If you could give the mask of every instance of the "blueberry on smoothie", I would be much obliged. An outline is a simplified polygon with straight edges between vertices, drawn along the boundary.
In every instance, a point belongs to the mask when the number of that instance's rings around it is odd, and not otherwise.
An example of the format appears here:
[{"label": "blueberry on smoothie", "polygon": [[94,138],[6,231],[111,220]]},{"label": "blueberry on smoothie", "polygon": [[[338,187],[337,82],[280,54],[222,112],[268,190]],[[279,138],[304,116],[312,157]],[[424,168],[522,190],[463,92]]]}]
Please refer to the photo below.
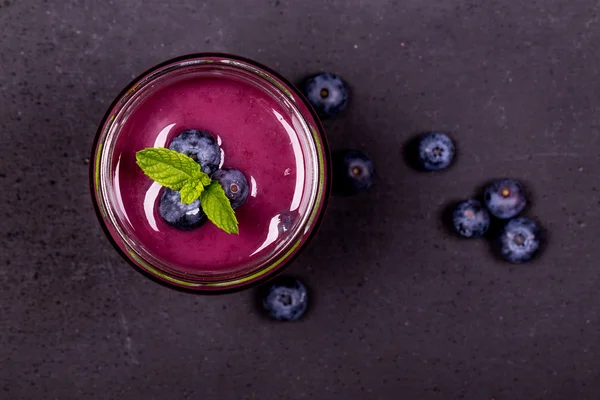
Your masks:
[{"label": "blueberry on smoothie", "polygon": [[521,263],[531,260],[539,250],[541,241],[541,230],[535,222],[525,217],[519,217],[510,220],[504,227],[499,236],[500,254],[506,260],[512,263]]},{"label": "blueberry on smoothie", "polygon": [[219,168],[222,158],[221,150],[214,136],[208,132],[200,130],[190,129],[182,132],[170,142],[169,149],[185,154],[193,159],[200,164],[203,172],[210,175]]},{"label": "blueberry on smoothie", "polygon": [[308,306],[308,292],[306,287],[302,282],[295,278],[289,277],[279,277],[270,283],[265,288],[265,292],[262,301],[263,310],[272,318],[281,321],[292,321],[297,320],[303,316]]},{"label": "blueberry on smoothie", "polygon": [[446,134],[442,132],[430,132],[421,136],[418,143],[418,162],[420,167],[426,171],[437,171],[442,170],[450,166],[454,159],[455,153],[455,146],[451,138]]},{"label": "blueberry on smoothie", "polygon": [[372,185],[374,176],[374,165],[369,156],[362,152],[357,150],[347,150],[334,153],[333,158],[333,183],[336,193],[349,195],[358,193],[367,189]]},{"label": "blueberry on smoothie", "polygon": [[303,93],[316,111],[320,118],[324,119],[339,114],[347,105],[349,95],[349,91],[345,82],[339,76],[327,72],[323,72],[306,79],[303,85]]},{"label": "blueberry on smoothie", "polygon": [[207,219],[207,218],[201,207],[199,199],[189,204],[185,204],[181,203],[181,199],[179,191],[175,191],[167,188],[164,188],[160,199],[158,208],[159,214],[170,226],[183,230],[190,230],[201,226]]},{"label": "blueberry on smoothie", "polygon": [[490,226],[490,217],[488,212],[478,200],[466,200],[459,203],[454,210],[452,214],[452,221],[454,229],[461,236],[468,238],[477,238],[483,236],[488,230]]},{"label": "blueberry on smoothie", "polygon": [[484,202],[491,214],[498,218],[507,219],[514,217],[520,213],[525,207],[527,203],[527,199],[523,185],[519,182],[513,179],[498,179],[489,184],[484,191]]},{"label": "blueberry on smoothie", "polygon": [[212,176],[212,178],[218,181],[222,186],[227,197],[230,201],[232,208],[235,209],[239,208],[245,201],[248,195],[249,187],[247,180],[242,172],[233,168],[224,168],[216,171]]}]

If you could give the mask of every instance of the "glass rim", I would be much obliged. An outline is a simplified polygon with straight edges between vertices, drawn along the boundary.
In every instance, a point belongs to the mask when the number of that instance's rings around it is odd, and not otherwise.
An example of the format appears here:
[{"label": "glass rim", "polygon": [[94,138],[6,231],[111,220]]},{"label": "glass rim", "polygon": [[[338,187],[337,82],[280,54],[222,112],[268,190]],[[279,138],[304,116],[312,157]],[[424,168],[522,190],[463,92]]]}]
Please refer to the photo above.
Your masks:
[{"label": "glass rim", "polygon": [[[296,258],[316,233],[324,215],[330,194],[331,168],[330,154],[325,134],[317,114],[307,100],[297,88],[277,72],[255,61],[239,56],[223,53],[194,53],[167,60],[145,71],[132,80],[116,97],[109,106],[100,123],[94,139],[90,161],[89,175],[92,200],[96,214],[106,236],[121,256],[144,275],[171,288],[187,291],[208,293],[215,292],[220,293],[244,288],[269,278],[289,264]],[[316,174],[318,178],[316,182],[316,192],[311,194],[312,205],[306,211],[298,230],[286,245],[274,252],[273,256],[261,262],[258,267],[252,270],[235,273],[220,280],[198,280],[198,275],[188,279],[158,268],[136,251],[135,246],[128,244],[130,239],[120,229],[106,209],[111,207],[108,196],[104,191],[101,175],[101,160],[105,157],[104,145],[111,127],[112,120],[124,110],[138,86],[148,84],[170,72],[169,65],[175,70],[186,66],[207,64],[215,62],[249,72],[276,91],[292,105],[296,113],[309,128],[308,140],[315,147],[317,154]],[[310,118],[305,114],[310,112]]]}]

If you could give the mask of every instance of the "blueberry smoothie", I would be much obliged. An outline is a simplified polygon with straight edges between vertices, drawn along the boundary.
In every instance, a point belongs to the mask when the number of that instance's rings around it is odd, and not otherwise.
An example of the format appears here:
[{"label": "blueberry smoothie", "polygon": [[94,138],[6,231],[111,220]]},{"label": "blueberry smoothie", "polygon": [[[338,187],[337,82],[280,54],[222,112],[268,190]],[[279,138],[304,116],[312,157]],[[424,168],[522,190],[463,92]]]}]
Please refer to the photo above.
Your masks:
[{"label": "blueberry smoothie", "polygon": [[[289,102],[280,93],[279,87],[219,71],[215,73],[196,73],[182,73],[153,87],[124,105],[122,112],[108,118],[103,131],[111,149],[110,153],[96,144],[93,182],[98,209],[109,235],[130,261],[164,280],[189,278],[210,282],[250,276],[265,268],[274,270],[282,265],[301,248],[322,213],[327,192],[328,155],[318,131],[307,127],[320,125],[303,103],[293,111]],[[230,234],[203,220],[202,207],[198,210],[197,204],[188,205],[184,214],[170,214],[164,210],[178,200],[176,194],[149,178],[136,163],[136,153],[146,148],[170,148],[184,153],[188,150],[182,138],[189,138],[190,132],[194,139],[214,140],[218,154],[210,148],[210,154],[198,156],[202,171],[221,183],[231,201],[239,226],[239,234]],[[126,95],[138,90],[135,83]],[[196,154],[187,153],[196,160]]]},{"label": "blueberry smoothie", "polygon": [[[294,222],[305,182],[303,160],[298,138],[283,110],[263,93],[247,84],[226,79],[204,78],[190,78],[166,87],[152,94],[129,117],[115,146],[115,178],[119,187],[115,189],[122,202],[122,211],[135,231],[143,246],[150,250],[159,258],[178,267],[182,272],[193,272],[200,269],[212,272],[226,271],[231,272],[243,267],[270,249],[280,233],[284,233]],[[213,134],[223,152],[222,163],[243,172],[248,182],[248,196],[244,204],[235,211],[240,227],[240,235],[229,235],[209,223],[191,231],[179,230],[170,226],[159,214],[158,202],[162,189],[145,176],[135,162],[135,152],[148,147],[167,147],[181,131],[198,128]]]}]

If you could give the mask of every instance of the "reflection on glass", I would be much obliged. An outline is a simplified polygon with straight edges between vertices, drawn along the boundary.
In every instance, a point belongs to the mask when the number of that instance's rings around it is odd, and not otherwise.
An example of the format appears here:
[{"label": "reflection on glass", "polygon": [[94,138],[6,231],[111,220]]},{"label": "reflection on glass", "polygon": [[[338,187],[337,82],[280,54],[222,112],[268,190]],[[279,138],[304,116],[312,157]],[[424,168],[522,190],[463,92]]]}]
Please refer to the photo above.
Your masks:
[{"label": "reflection on glass", "polygon": [[158,182],[154,182],[147,191],[145,195],[144,202],[144,211],[147,219],[150,225],[155,231],[159,231],[155,218],[154,213],[155,203],[160,191],[162,186]]},{"label": "reflection on glass", "polygon": [[284,117],[275,110],[271,110],[286,131],[290,139],[294,154],[296,163],[296,184],[292,201],[290,211],[294,211],[298,209],[302,196],[305,177],[305,169],[303,153],[295,130],[284,118]]},{"label": "reflection on glass", "polygon": [[160,148],[165,147],[167,137],[171,130],[176,124],[174,123],[169,125],[162,129],[160,133],[158,135],[155,141],[154,146]]},{"label": "reflection on glass", "polygon": [[259,252],[268,246],[272,243],[276,241],[279,236],[280,215],[278,214],[271,219],[269,226],[267,237],[261,246],[252,253],[251,256]]},{"label": "reflection on glass", "polygon": [[116,198],[118,206],[122,212],[129,225],[131,226],[131,223],[127,214],[124,206],[121,192],[119,176],[120,176],[120,167],[121,157],[120,155],[117,164],[115,168],[114,182]]},{"label": "reflection on glass", "polygon": [[250,194],[252,197],[256,197],[258,189],[256,180],[255,179],[252,175],[251,178],[251,189]]}]

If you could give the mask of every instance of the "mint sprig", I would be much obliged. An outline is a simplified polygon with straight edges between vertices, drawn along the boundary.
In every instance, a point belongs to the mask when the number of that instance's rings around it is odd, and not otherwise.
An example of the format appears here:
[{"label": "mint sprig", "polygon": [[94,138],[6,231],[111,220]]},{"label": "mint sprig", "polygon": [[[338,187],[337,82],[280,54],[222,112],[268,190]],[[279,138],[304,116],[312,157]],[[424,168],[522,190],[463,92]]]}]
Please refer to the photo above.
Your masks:
[{"label": "mint sprig", "polygon": [[136,162],[146,175],[159,184],[173,190],[179,190],[182,204],[190,204],[199,198],[203,210],[211,222],[224,231],[231,234],[239,234],[238,222],[231,204],[219,182],[210,178],[206,173],[202,172],[200,165],[190,157],[182,153],[164,148],[147,148],[136,153]]},{"label": "mint sprig", "polygon": [[189,181],[181,188],[180,193],[181,202],[184,204],[190,204],[200,197],[200,196],[204,190],[204,184],[199,180],[193,179]]}]

